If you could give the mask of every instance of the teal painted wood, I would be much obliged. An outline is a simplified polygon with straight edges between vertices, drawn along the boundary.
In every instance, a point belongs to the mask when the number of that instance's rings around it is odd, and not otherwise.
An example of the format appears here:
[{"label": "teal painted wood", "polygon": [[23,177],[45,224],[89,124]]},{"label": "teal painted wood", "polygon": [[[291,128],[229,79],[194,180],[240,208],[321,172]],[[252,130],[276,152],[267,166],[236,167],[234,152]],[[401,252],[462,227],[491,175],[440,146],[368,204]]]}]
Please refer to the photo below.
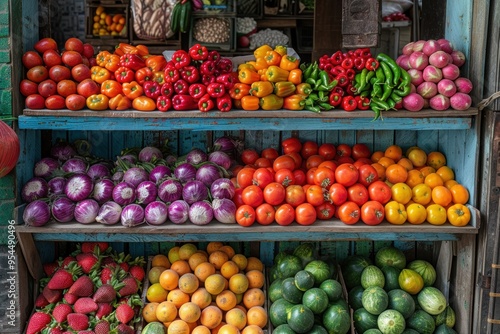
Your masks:
[{"label": "teal painted wood", "polygon": [[181,156],[189,152],[191,149],[196,148],[206,150],[209,145],[207,143],[207,139],[206,132],[194,131],[186,131],[182,130],[184,131],[179,131],[178,136],[178,151]]},{"label": "teal painted wood", "polygon": [[335,244],[335,255],[336,259],[340,262],[346,258],[351,254],[350,250],[351,248],[350,243],[352,242],[346,241],[336,241]]},{"label": "teal painted wood", "polygon": [[[40,258],[42,264],[52,262],[56,260],[57,253],[56,251],[56,247],[55,243],[51,242],[43,241],[37,241],[35,242]],[[29,261],[29,258],[25,260]]]},{"label": "teal painted wood", "polygon": [[146,254],[145,249],[145,243],[129,243],[128,245],[128,249],[129,253],[134,260],[137,257],[143,256]]},{"label": "teal painted wood", "polygon": [[272,266],[274,262],[274,258],[276,253],[276,246],[274,242],[261,242],[260,245],[260,250],[259,257],[266,267]]},{"label": "teal painted wood", "polygon": [[[446,11],[445,38],[451,41],[455,49],[464,52],[466,59],[470,59],[471,40],[473,8],[473,1],[469,0],[447,0]],[[468,62],[465,63],[463,70],[462,75],[468,78]]]},{"label": "teal painted wood", "polygon": [[110,142],[111,133],[106,131],[89,131],[87,139],[91,146],[91,151],[92,155],[109,159],[112,159],[109,155],[111,151]]},{"label": "teal painted wood", "polygon": [[[168,255],[169,250],[177,245],[175,241],[170,241],[168,242],[161,242],[159,248],[159,253],[161,254]],[[162,239],[161,241],[163,241]]]},{"label": "teal painted wood", "polygon": [[[126,250],[126,244],[125,244],[127,241],[123,239],[119,238],[114,239],[110,238],[109,240],[101,240],[104,241],[109,241],[111,242],[110,245],[114,251],[118,252],[116,253],[125,252]],[[86,240],[71,240],[73,241],[84,241]],[[72,239],[64,239],[66,240],[70,240]]]},{"label": "teal painted wood", "polygon": [[371,241],[359,241],[354,243],[354,254],[366,256],[371,258],[373,254],[373,242]]},{"label": "teal painted wood", "polygon": [[[21,150],[18,162],[16,166],[16,181],[19,190],[26,182],[33,177],[33,169],[36,162],[41,159],[40,147],[34,143],[41,143],[40,131],[33,131],[19,130],[17,133],[19,138]],[[17,191],[17,202],[22,204],[21,195],[21,191]],[[20,224],[23,222],[19,221],[16,223]]]}]

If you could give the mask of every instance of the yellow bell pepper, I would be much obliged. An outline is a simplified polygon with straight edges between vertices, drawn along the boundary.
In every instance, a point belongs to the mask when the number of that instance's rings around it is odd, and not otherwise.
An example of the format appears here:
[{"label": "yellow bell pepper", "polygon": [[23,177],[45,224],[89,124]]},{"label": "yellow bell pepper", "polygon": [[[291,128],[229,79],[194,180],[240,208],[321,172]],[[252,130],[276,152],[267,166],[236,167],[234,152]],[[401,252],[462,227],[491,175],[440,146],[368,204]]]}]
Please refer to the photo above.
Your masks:
[{"label": "yellow bell pepper", "polygon": [[305,98],[306,100],[306,95],[298,94],[294,94],[284,98],[283,108],[289,110],[303,110],[305,106],[306,103]]},{"label": "yellow bell pepper", "polygon": [[259,70],[268,68],[269,65],[268,64],[265,57],[260,57],[262,58],[256,58],[255,64],[253,64],[253,65],[257,71]]},{"label": "yellow bell pepper", "polygon": [[266,96],[261,98],[260,99],[260,107],[264,110],[277,110],[282,108],[283,107],[284,99],[281,97],[279,97],[274,94],[270,94]]},{"label": "yellow bell pepper", "polygon": [[260,80],[260,76],[256,71],[251,69],[247,67],[242,69],[238,71],[238,80],[242,83],[248,84],[252,84],[252,83]]},{"label": "yellow bell pepper", "polygon": [[286,56],[287,54],[287,47],[282,45],[277,45],[274,49],[274,51],[281,55],[282,56]]},{"label": "yellow bell pepper", "polygon": [[267,51],[273,51],[273,48],[266,44],[264,45],[263,45],[254,50],[254,56],[256,59],[260,58],[264,58]]},{"label": "yellow bell pepper", "polygon": [[279,66],[281,59],[281,55],[275,51],[268,51],[265,56],[265,59],[268,66],[274,65]]},{"label": "yellow bell pepper", "polygon": [[267,70],[265,75],[268,81],[272,82],[287,81],[289,75],[289,71],[274,65],[270,66],[269,66]]},{"label": "yellow bell pepper", "polygon": [[245,62],[247,63],[243,63],[239,65],[238,66],[238,70],[245,69],[243,68],[248,68],[254,71],[255,71],[254,65],[249,62]]},{"label": "yellow bell pepper", "polygon": [[272,83],[268,81],[257,81],[253,83],[252,83],[251,87],[250,92],[251,95],[259,97],[263,97],[273,93],[274,88]]},{"label": "yellow bell pepper", "polygon": [[274,94],[275,94],[279,97],[285,97],[294,94],[296,87],[292,82],[286,81],[279,81],[281,82],[276,82],[274,85]]},{"label": "yellow bell pepper", "polygon": [[258,110],[260,106],[259,104],[260,100],[258,97],[250,95],[246,95],[240,100],[241,102],[241,108],[244,110]]},{"label": "yellow bell pepper", "polygon": [[299,67],[299,59],[295,57],[286,55],[288,56],[282,56],[280,63],[280,68],[290,71],[295,69]]}]

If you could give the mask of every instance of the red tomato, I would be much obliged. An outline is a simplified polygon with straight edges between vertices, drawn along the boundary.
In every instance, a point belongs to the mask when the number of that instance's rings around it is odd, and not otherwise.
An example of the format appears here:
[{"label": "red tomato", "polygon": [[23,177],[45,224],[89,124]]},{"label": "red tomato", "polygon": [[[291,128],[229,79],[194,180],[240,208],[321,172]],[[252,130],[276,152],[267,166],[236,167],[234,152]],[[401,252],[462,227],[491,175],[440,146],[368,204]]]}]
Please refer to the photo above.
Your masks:
[{"label": "red tomato", "polygon": [[360,183],[356,183],[348,188],[347,190],[348,194],[348,200],[354,202],[359,206],[361,206],[368,201],[369,197],[367,188],[363,185]]},{"label": "red tomato", "polygon": [[318,154],[322,156],[326,160],[331,160],[335,158],[337,150],[336,149],[335,145],[330,143],[325,143],[321,145],[320,145],[318,149]]},{"label": "red tomato", "polygon": [[339,207],[338,206],[337,213],[338,215],[340,220],[344,223],[350,225],[354,224],[358,222],[360,218],[360,209],[358,205],[356,203],[348,201],[343,204]]},{"label": "red tomato", "polygon": [[317,215],[315,207],[309,203],[303,203],[301,204],[295,208],[295,219],[298,224],[303,225],[310,225],[314,223],[316,221]]},{"label": "red tomato", "polygon": [[248,167],[244,167],[238,171],[236,178],[237,182],[237,183],[240,188],[244,188],[253,184],[253,175],[256,169],[254,168]]},{"label": "red tomato", "polygon": [[232,200],[235,204],[237,208],[245,204],[242,199],[242,196],[243,188],[235,188],[235,192],[232,198]]},{"label": "red tomato", "polygon": [[100,88],[97,84],[96,82],[91,79],[85,79],[77,84],[77,93],[87,98],[92,95],[101,93],[100,92]]},{"label": "red tomato", "polygon": [[89,59],[93,57],[95,52],[94,47],[89,43],[84,43],[83,46],[83,56]]},{"label": "red tomato", "polygon": [[26,108],[31,109],[43,109],[45,106],[45,98],[38,94],[32,94],[28,96],[27,96],[25,100],[25,104]]},{"label": "red tomato", "polygon": [[81,54],[75,51],[64,51],[61,56],[62,62],[66,65],[70,67],[73,67],[84,62]]},{"label": "red tomato", "polygon": [[248,205],[243,205],[237,208],[236,212],[235,217],[238,224],[245,227],[250,226],[255,222],[256,216],[255,209],[252,207]]},{"label": "red tomato", "polygon": [[275,213],[275,220],[279,225],[286,226],[291,224],[295,219],[295,209],[289,204],[281,204],[277,209]]},{"label": "red tomato", "polygon": [[43,38],[39,40],[39,41],[35,43],[34,48],[37,51],[41,54],[42,54],[47,50],[51,49],[52,50],[57,50],[58,48],[57,43],[54,39],[50,38]]},{"label": "red tomato", "polygon": [[326,160],[324,161],[317,166],[320,167],[326,167],[334,171],[335,171],[338,165],[335,161],[331,160]]},{"label": "red tomato", "polygon": [[[75,51],[83,55],[84,51],[84,43],[79,39],[75,37],[70,37],[72,38],[68,38],[65,42],[65,50],[74,51]],[[93,54],[89,56],[93,56]]]},{"label": "red tomato", "polygon": [[309,169],[308,169],[306,173],[306,183],[310,185],[316,184],[315,183],[314,179],[315,177],[315,173],[317,169],[317,167],[313,167]]},{"label": "red tomato", "polygon": [[294,169],[296,169],[301,168],[303,161],[302,156],[297,152],[291,152],[293,153],[289,153],[286,155],[292,157],[295,163],[295,165]]},{"label": "red tomato", "polygon": [[78,94],[70,94],[65,98],[65,102],[66,108],[67,108],[74,111],[83,109],[86,105],[86,98]]},{"label": "red tomato", "polygon": [[306,195],[303,187],[299,185],[291,185],[287,187],[286,186],[285,202],[295,207],[305,202],[306,200]]},{"label": "red tomato", "polygon": [[320,205],[325,202],[325,190],[320,186],[316,185],[312,185],[306,189],[306,201],[314,206],[316,206]]},{"label": "red tomato", "polygon": [[48,79],[43,81],[38,84],[38,93],[42,96],[46,98],[52,95],[58,94],[57,93],[57,86],[56,82],[50,79]]},{"label": "red tomato", "polygon": [[261,188],[255,185],[252,185],[245,187],[242,192],[242,201],[246,204],[251,206],[255,208],[261,204],[262,204],[264,200],[263,196],[263,192]]},{"label": "red tomato", "polygon": [[293,173],[295,180],[295,184],[299,185],[303,185],[306,184],[306,173],[301,169],[297,169],[293,171]]},{"label": "red tomato", "polygon": [[268,203],[264,203],[260,205],[255,209],[257,223],[258,223],[262,225],[268,225],[274,222],[275,218],[275,211],[276,211],[273,206]]},{"label": "red tomato", "polygon": [[49,69],[49,78],[55,81],[55,82],[59,82],[63,80],[67,80],[71,79],[71,72],[69,68],[65,66],[59,65],[55,65]]},{"label": "red tomato", "polygon": [[35,66],[29,69],[26,75],[28,80],[35,82],[35,83],[39,83],[45,80],[49,77],[48,73],[48,69],[44,66],[38,65],[40,66]]},{"label": "red tomato", "polygon": [[28,96],[32,94],[38,94],[38,84],[32,81],[27,79],[23,79],[20,84],[20,91],[23,96]]},{"label": "red tomato", "polygon": [[309,157],[308,157],[305,165],[306,169],[309,169],[313,167],[317,167],[322,163],[324,162],[324,158],[322,156],[318,155],[313,155]]},{"label": "red tomato", "polygon": [[53,67],[54,66],[63,64],[62,63],[62,58],[60,54],[57,51],[49,49],[44,52],[42,56],[43,61],[45,65],[49,68]]},{"label": "red tomato", "polygon": [[62,80],[57,83],[57,93],[62,96],[66,97],[72,94],[76,94],[77,90],[77,86],[75,82],[72,80]]},{"label": "red tomato", "polygon": [[313,176],[314,184],[318,185],[328,190],[333,183],[335,183],[335,171],[327,167],[318,167],[315,171]]},{"label": "red tomato", "polygon": [[353,145],[351,154],[352,158],[356,160],[362,158],[370,158],[371,156],[371,152],[367,145],[362,143],[358,143],[354,145]]},{"label": "red tomato", "polygon": [[29,70],[30,68],[43,65],[43,60],[41,56],[35,51],[28,51],[23,54],[22,58],[22,62],[25,68]]},{"label": "red tomato", "polygon": [[292,153],[293,152],[300,153],[302,146],[302,145],[299,139],[295,137],[290,137],[290,138],[283,140],[281,144],[283,153],[284,154]]},{"label": "red tomato", "polygon": [[348,197],[348,193],[347,190],[342,184],[338,183],[335,183],[330,187],[329,192],[329,197],[333,204],[337,206],[338,206],[346,202]]},{"label": "red tomato", "polygon": [[269,184],[274,181],[274,173],[269,170],[270,169],[264,168],[257,168],[253,174],[253,184],[258,186],[262,189],[263,189]]},{"label": "red tomato", "polygon": [[311,156],[313,155],[317,155],[318,153],[318,145],[316,142],[312,141],[307,141],[303,143],[302,146],[300,153],[303,158],[306,159]]},{"label": "red tomato", "polygon": [[359,169],[360,166],[367,164],[371,164],[373,163],[370,159],[366,158],[359,158],[361,159],[357,159],[353,164]]},{"label": "red tomato", "polygon": [[324,203],[316,207],[315,206],[317,217],[318,219],[323,220],[327,220],[331,219],[334,215],[335,211],[335,205],[329,202],[324,202]]},{"label": "red tomato", "polygon": [[295,168],[295,161],[291,156],[287,155],[282,155],[275,159],[273,163],[273,170],[276,172],[281,169],[285,169],[294,170]]},{"label": "red tomato", "polygon": [[384,206],[380,202],[376,201],[367,201],[361,208],[361,219],[365,224],[370,225],[376,225],[380,224],[383,220],[385,215],[384,214]]},{"label": "red tomato", "polygon": [[245,149],[241,154],[241,159],[243,163],[247,165],[250,165],[254,164],[256,160],[260,157],[257,151],[253,149]]},{"label": "red tomato", "polygon": [[351,158],[353,157],[347,156],[341,156],[343,157],[338,157],[336,161],[340,164],[346,163],[350,163],[352,164],[354,163],[354,159]]},{"label": "red tomato", "polygon": [[64,109],[65,107],[65,98],[59,95],[52,95],[48,97],[47,97],[45,101],[45,107],[52,110]]},{"label": "red tomato", "polygon": [[359,175],[358,169],[352,164],[350,163],[343,163],[345,164],[340,164],[335,171],[335,178],[336,182],[348,187],[354,184],[358,181]]},{"label": "red tomato", "polygon": [[286,195],[286,191],[285,187],[281,184],[277,182],[271,182],[265,187],[263,191],[263,195],[265,202],[266,202],[272,205],[278,205],[284,202]]},{"label": "red tomato", "polygon": [[391,188],[384,182],[379,180],[378,180],[368,185],[368,189],[370,200],[380,202],[381,204],[385,204],[391,200],[392,196]]},{"label": "red tomato", "polygon": [[352,147],[346,144],[339,144],[336,149],[337,150],[336,155],[337,153],[337,157],[351,157],[352,151]]},{"label": "red tomato", "polygon": [[91,72],[90,67],[84,64],[78,64],[71,69],[71,73],[72,77],[75,81],[80,82],[86,79],[90,79],[91,77]]},{"label": "red tomato", "polygon": [[280,169],[274,174],[275,181],[281,184],[285,187],[289,186],[290,185],[295,184],[295,178],[294,174],[291,170],[287,169]]},{"label": "red tomato", "polygon": [[359,174],[359,183],[360,183],[366,187],[367,187],[372,183],[379,179],[378,174],[375,168],[370,164],[364,164],[358,168]]},{"label": "red tomato", "polygon": [[270,161],[274,161],[279,155],[279,153],[276,149],[272,148],[267,148],[261,151],[261,157],[269,159]]},{"label": "red tomato", "polygon": [[265,168],[272,167],[272,161],[266,158],[261,157],[257,159],[254,164],[257,168],[261,168],[263,167]]}]

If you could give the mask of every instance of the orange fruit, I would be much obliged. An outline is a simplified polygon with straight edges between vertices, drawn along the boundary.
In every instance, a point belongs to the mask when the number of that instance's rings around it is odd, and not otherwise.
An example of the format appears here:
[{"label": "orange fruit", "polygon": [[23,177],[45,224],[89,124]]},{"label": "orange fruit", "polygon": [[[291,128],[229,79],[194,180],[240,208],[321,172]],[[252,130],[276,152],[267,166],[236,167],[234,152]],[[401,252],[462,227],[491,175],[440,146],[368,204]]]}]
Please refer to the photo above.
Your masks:
[{"label": "orange fruit", "polygon": [[396,163],[394,159],[384,156],[385,157],[381,157],[377,162],[378,163],[386,168],[390,165],[392,165]]},{"label": "orange fruit", "polygon": [[196,327],[191,331],[191,334],[211,334],[211,332],[209,328],[203,325],[200,325]]},{"label": "orange fruit", "polygon": [[218,274],[212,274],[206,278],[204,286],[207,291],[211,294],[213,295],[217,295],[223,291],[225,287],[225,282],[226,280],[222,275]]},{"label": "orange fruit", "polygon": [[190,294],[194,292],[198,289],[199,285],[199,281],[197,277],[192,273],[186,273],[179,278],[178,285],[180,290],[187,294]]},{"label": "orange fruit", "polygon": [[403,154],[402,149],[400,146],[396,145],[391,145],[385,150],[384,155],[386,157],[390,158],[396,162],[397,162],[402,158]]},{"label": "orange fruit", "polygon": [[178,288],[169,292],[167,296],[167,301],[169,301],[173,303],[179,309],[181,305],[190,301],[190,296]]},{"label": "orange fruit", "polygon": [[435,151],[431,152],[427,155],[427,159],[426,163],[427,165],[432,167],[436,170],[445,165],[446,165],[446,158],[443,153]]},{"label": "orange fruit", "polygon": [[168,334],[189,334],[190,332],[190,328],[188,324],[184,321],[182,320],[175,320],[168,326],[167,333]]},{"label": "orange fruit", "polygon": [[216,327],[211,330],[211,333],[214,334],[219,334],[219,329],[223,326],[227,324],[223,321],[221,321],[221,323]]},{"label": "orange fruit", "polygon": [[385,181],[386,177],[386,171],[385,173],[386,168],[379,163],[378,162],[371,164],[372,168],[373,166],[377,172],[378,176],[378,180]]},{"label": "orange fruit", "polygon": [[218,307],[214,305],[211,305],[202,310],[201,315],[199,321],[200,323],[210,329],[213,329],[217,327],[221,322],[223,317],[223,313],[222,312]]},{"label": "orange fruit", "polygon": [[212,295],[204,288],[200,288],[194,292],[191,296],[191,301],[200,307],[200,309],[203,309],[211,304],[212,300]]},{"label": "orange fruit", "polygon": [[178,252],[180,261],[181,260],[188,260],[190,256],[194,254],[197,250],[197,246],[191,243],[187,243],[180,246],[180,247]]},{"label": "orange fruit", "polygon": [[162,287],[160,283],[155,283],[151,285],[150,285],[146,293],[146,297],[149,302],[158,302],[158,303],[166,300],[168,292]]},{"label": "orange fruit", "polygon": [[256,270],[262,271],[264,270],[264,266],[261,260],[256,257],[248,257],[247,260],[247,265],[245,269],[245,271]]},{"label": "orange fruit", "polygon": [[412,201],[418,204],[425,205],[428,205],[432,198],[432,190],[428,185],[424,184],[419,184],[412,188]]},{"label": "orange fruit", "polygon": [[436,171],[433,167],[429,166],[423,166],[425,167],[420,167],[418,170],[421,172],[424,177],[424,178],[428,175],[432,173],[435,173]]},{"label": "orange fruit", "polygon": [[406,184],[412,188],[418,184],[420,184],[424,183],[424,179],[425,179],[423,175],[419,170],[413,169],[409,171],[408,172],[408,176],[406,181],[405,182]]},{"label": "orange fruit", "polygon": [[241,270],[245,270],[246,267],[248,262],[246,256],[242,254],[236,254],[230,259],[235,263],[236,263],[239,269]]},{"label": "orange fruit", "polygon": [[263,306],[265,301],[265,297],[264,293],[261,289],[255,288],[251,288],[253,289],[249,289],[244,293],[243,298],[243,302],[244,306],[248,309],[254,306]]},{"label": "orange fruit", "polygon": [[235,326],[230,324],[226,324],[219,328],[218,333],[219,334],[240,334],[240,330]]},{"label": "orange fruit", "polygon": [[148,279],[151,285],[152,284],[157,283],[159,282],[159,278],[161,274],[163,271],[169,269],[165,267],[153,267],[149,270],[148,275]]},{"label": "orange fruit", "polygon": [[240,270],[237,264],[234,262],[230,260],[228,261],[226,261],[222,266],[220,270],[221,275],[225,277],[226,279],[230,279],[230,277],[238,273]]},{"label": "orange fruit", "polygon": [[180,247],[178,246],[173,246],[168,252],[168,260],[172,263],[178,260],[180,260],[179,253],[178,254]]},{"label": "orange fruit", "polygon": [[247,310],[247,324],[250,325],[256,325],[262,328],[266,326],[268,318],[266,310],[261,306],[254,306]]},{"label": "orange fruit", "polygon": [[371,158],[370,158],[372,162],[378,162],[379,159],[384,156],[385,152],[381,151],[376,151],[372,153]]},{"label": "orange fruit", "polygon": [[444,182],[444,186],[448,188],[449,189],[455,185],[460,184],[455,180],[449,180]]},{"label": "orange fruit", "polygon": [[202,263],[201,263],[195,268],[194,273],[198,279],[202,282],[205,282],[206,278],[210,276],[211,275],[215,274],[216,270],[213,264],[212,264],[208,262],[204,262]]},{"label": "orange fruit", "polygon": [[246,312],[240,308],[234,308],[226,312],[225,317],[225,322],[228,324],[234,325],[236,327],[240,330],[241,330],[245,327],[247,323],[247,319]]},{"label": "orange fruit", "polygon": [[237,302],[237,300],[236,296],[232,291],[228,290],[223,291],[217,295],[216,299],[216,303],[219,308],[223,311],[228,311],[236,306]]},{"label": "orange fruit", "polygon": [[448,206],[452,201],[452,194],[450,190],[444,186],[437,186],[432,189],[432,191],[431,195],[432,201],[436,204],[438,204],[444,207]]},{"label": "orange fruit", "polygon": [[264,284],[265,280],[265,278],[263,272],[258,270],[250,270],[245,273],[246,278],[247,276],[248,282],[248,287],[251,288],[262,288]]},{"label": "orange fruit", "polygon": [[159,304],[156,309],[156,318],[161,322],[170,322],[176,319],[177,315],[177,308],[174,303],[168,301],[164,301]]},{"label": "orange fruit", "polygon": [[412,147],[414,148],[411,148],[407,151],[406,156],[412,163],[414,167],[424,167],[427,161],[427,155],[425,151],[417,147]]},{"label": "orange fruit", "polygon": [[202,252],[198,251],[197,251],[189,257],[188,262],[189,265],[192,272],[193,271],[194,273],[195,268],[201,263],[209,261],[208,260],[208,258],[206,254]]},{"label": "orange fruit", "polygon": [[229,259],[230,259],[236,254],[234,248],[229,245],[225,245],[221,247],[217,250],[224,252],[228,255]]},{"label": "orange fruit", "polygon": [[424,183],[430,187],[432,189],[438,186],[443,186],[444,184],[444,182],[442,178],[436,173],[431,173],[426,176],[425,175]]},{"label": "orange fruit", "polygon": [[207,253],[210,254],[217,250],[223,246],[225,245],[221,242],[209,242],[206,248]]},{"label": "orange fruit", "polygon": [[163,267],[167,269],[170,268],[171,263],[170,262],[167,256],[166,256],[162,254],[158,254],[154,256],[151,261],[151,267]]},{"label": "orange fruit", "polygon": [[234,275],[229,279],[229,289],[236,294],[242,294],[247,291],[247,290],[249,286],[249,281],[246,275],[242,273],[238,273]]},{"label": "orange fruit", "polygon": [[192,323],[197,321],[200,317],[201,315],[201,311],[200,307],[196,304],[191,302],[187,302],[182,305],[181,306],[178,310],[178,314],[180,319],[183,320],[188,323]]},{"label": "orange fruit", "polygon": [[191,272],[191,269],[187,261],[185,260],[178,260],[174,262],[170,265],[172,266],[169,268],[175,271],[180,275],[178,276],[182,276],[183,274]]},{"label": "orange fruit", "polygon": [[399,202],[397,203],[405,204],[409,202],[412,198],[413,195],[412,190],[406,183],[400,183],[402,182],[394,184],[391,188],[392,200]]},{"label": "orange fruit", "polygon": [[263,329],[256,325],[248,325],[250,326],[246,326],[241,333],[242,334],[264,334],[264,333]]},{"label": "orange fruit", "polygon": [[453,171],[450,167],[446,166],[442,166],[436,170],[436,174],[437,174],[441,177],[444,182],[451,180],[454,180],[455,176]]},{"label": "orange fruit", "polygon": [[147,323],[152,322],[158,321],[156,314],[157,305],[158,307],[159,303],[157,302],[151,302],[145,304],[143,309],[142,312],[142,316]]},{"label": "orange fruit", "polygon": [[400,165],[401,165],[408,171],[412,170],[413,168],[413,163],[407,158],[403,157],[396,163]]},{"label": "orange fruit", "polygon": [[452,196],[452,202],[455,204],[465,204],[468,202],[469,198],[469,194],[468,190],[464,186],[460,184],[456,184],[449,188]]},{"label": "orange fruit", "polygon": [[223,264],[229,260],[229,256],[225,252],[217,250],[216,250],[209,255],[209,262],[212,263],[217,270],[220,270]]},{"label": "orange fruit", "polygon": [[167,269],[162,272],[160,276],[159,281],[160,284],[164,289],[169,291],[177,288],[178,287],[179,275],[177,272],[171,269]]},{"label": "orange fruit", "polygon": [[397,183],[404,182],[407,180],[408,174],[407,170],[401,165],[397,164],[393,164],[386,167],[386,180],[394,184]]}]

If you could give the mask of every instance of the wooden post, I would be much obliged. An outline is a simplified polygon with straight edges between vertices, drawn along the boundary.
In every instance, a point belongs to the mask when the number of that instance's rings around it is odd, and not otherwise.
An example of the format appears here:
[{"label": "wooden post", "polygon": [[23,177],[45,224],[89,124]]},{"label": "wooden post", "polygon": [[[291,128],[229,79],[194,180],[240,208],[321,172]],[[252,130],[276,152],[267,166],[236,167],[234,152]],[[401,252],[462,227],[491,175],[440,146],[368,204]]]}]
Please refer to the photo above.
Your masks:
[{"label": "wooden post", "polygon": [[342,6],[342,0],[331,0],[327,1],[315,1],[314,20],[314,27],[312,61],[317,60],[324,54],[330,55],[341,48],[342,38],[341,26],[342,16],[342,11],[340,10]]}]

